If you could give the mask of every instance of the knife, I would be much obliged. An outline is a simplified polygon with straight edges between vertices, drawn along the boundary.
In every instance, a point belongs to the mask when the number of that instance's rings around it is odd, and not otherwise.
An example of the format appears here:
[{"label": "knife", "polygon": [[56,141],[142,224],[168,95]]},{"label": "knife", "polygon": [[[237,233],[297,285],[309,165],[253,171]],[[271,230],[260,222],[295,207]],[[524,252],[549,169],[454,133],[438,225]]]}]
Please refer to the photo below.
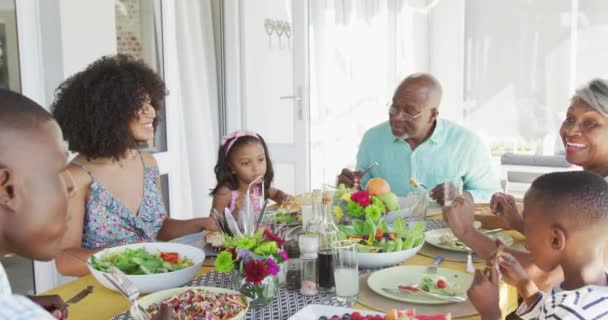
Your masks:
[{"label": "knife", "polygon": [[437,299],[442,300],[458,303],[465,302],[467,298],[456,296],[446,296],[435,294],[430,293],[420,289],[418,289],[415,291],[404,290],[393,288],[382,288],[382,290],[393,295],[401,296],[414,294],[418,294],[430,297]]}]

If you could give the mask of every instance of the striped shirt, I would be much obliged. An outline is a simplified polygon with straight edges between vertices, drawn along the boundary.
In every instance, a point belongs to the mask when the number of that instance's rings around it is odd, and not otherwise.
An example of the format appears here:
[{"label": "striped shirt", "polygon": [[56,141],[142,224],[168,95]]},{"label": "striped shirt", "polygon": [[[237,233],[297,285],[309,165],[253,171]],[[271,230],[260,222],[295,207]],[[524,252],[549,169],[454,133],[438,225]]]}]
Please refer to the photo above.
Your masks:
[{"label": "striped shirt", "polygon": [[560,286],[555,286],[550,293],[543,293],[532,305],[528,306],[524,303],[517,310],[517,315],[523,319],[578,319],[582,320],[601,319],[608,319],[608,287],[590,285],[574,290],[562,290]]},{"label": "striped shirt", "polygon": [[13,294],[5,271],[1,263],[0,264],[0,320],[48,320],[46,319],[52,320],[56,319],[50,314],[25,296],[17,295]]}]

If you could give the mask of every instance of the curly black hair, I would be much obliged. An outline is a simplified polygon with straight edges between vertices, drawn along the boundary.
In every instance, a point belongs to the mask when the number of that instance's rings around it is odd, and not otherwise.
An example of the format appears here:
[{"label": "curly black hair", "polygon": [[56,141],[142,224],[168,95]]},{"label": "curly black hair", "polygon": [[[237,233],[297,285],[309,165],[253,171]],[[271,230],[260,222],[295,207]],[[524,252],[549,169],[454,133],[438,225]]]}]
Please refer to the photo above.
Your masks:
[{"label": "curly black hair", "polygon": [[263,196],[267,198],[269,189],[274,178],[274,173],[271,159],[270,158],[267,146],[264,140],[261,136],[256,134],[257,137],[249,136],[235,137],[236,140],[227,153],[226,154],[226,149],[230,144],[232,140],[229,140],[219,148],[218,159],[214,169],[217,181],[217,185],[209,195],[215,195],[222,186],[226,186],[231,190],[237,190],[239,187],[239,182],[237,176],[233,173],[231,161],[231,157],[236,149],[243,145],[251,143],[261,143],[265,153],[266,159],[266,172],[264,176],[264,189],[267,193]]},{"label": "curly black hair", "polygon": [[118,160],[129,148],[136,148],[140,141],[136,141],[129,129],[129,120],[136,116],[148,98],[157,115],[153,123],[155,131],[158,123],[158,112],[163,106],[167,90],[165,84],[158,74],[149,67],[142,61],[128,55],[119,54],[105,56],[92,63],[84,70],[73,75],[63,82],[55,91],[55,99],[51,106],[52,113],[59,124],[68,143],[71,151],[81,153],[89,159],[104,157],[109,157]]}]

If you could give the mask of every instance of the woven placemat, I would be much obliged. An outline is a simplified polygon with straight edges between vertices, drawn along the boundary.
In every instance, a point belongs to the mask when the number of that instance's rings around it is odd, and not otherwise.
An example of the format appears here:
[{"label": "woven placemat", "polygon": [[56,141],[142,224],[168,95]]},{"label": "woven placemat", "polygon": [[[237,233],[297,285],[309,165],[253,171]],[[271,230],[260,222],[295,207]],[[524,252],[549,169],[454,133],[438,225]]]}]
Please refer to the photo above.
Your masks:
[{"label": "woven placemat", "polygon": [[367,280],[371,273],[360,276],[360,289],[357,301],[360,304],[366,307],[383,312],[387,312],[393,309],[397,309],[401,310],[408,309],[415,309],[417,314],[424,314],[451,313],[452,317],[462,317],[475,315],[478,313],[469,301],[462,303],[453,303],[442,305],[431,305],[413,304],[386,298],[372,291],[367,284]]}]

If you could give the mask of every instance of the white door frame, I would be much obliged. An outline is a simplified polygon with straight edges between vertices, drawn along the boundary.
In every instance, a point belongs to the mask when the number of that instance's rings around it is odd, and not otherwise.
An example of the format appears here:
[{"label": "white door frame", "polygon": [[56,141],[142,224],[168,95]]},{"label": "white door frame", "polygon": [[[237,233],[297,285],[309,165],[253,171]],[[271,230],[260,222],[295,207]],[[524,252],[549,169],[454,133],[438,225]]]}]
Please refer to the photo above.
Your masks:
[{"label": "white door frame", "polygon": [[[283,94],[288,95],[297,95],[301,97],[300,106],[294,108],[294,138],[304,146],[297,145],[293,147],[282,148],[282,152],[273,151],[273,158],[286,158],[294,156],[298,159],[304,159],[303,169],[296,167],[296,193],[302,193],[310,190],[310,130],[309,85],[309,25],[308,21],[309,9],[308,0],[292,0],[293,19],[292,23],[293,33],[293,59],[294,63],[293,86],[295,92]],[[230,132],[243,128],[247,116],[244,108],[247,98],[243,89],[245,85],[244,83],[241,41],[241,15],[240,0],[222,1],[224,13],[224,45],[226,108],[226,129]]]}]

